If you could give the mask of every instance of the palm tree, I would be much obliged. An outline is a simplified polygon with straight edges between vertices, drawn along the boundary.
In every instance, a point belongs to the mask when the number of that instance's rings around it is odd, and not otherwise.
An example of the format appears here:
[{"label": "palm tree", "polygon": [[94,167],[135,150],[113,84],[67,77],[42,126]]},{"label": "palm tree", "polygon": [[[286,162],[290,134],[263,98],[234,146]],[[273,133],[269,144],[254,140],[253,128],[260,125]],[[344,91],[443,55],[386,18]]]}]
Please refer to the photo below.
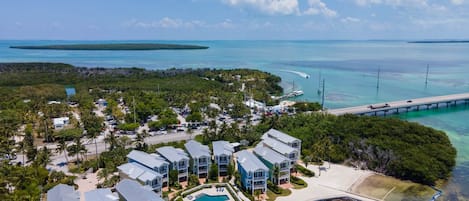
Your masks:
[{"label": "palm tree", "polygon": [[86,149],[84,145],[82,144],[81,139],[78,135],[76,138],[75,136],[74,143],[76,143],[72,145],[67,147],[68,155],[71,156],[76,156],[76,161],[78,166],[79,166],[80,160],[79,155],[84,151],[86,151]]},{"label": "palm tree", "polygon": [[303,164],[304,162],[306,169],[308,165],[311,161],[312,159],[312,157],[310,155],[305,154],[301,157],[303,157]]},{"label": "palm tree", "polygon": [[202,132],[202,141],[205,143],[207,143],[211,141],[211,139],[209,137],[210,134],[207,128],[205,128]]},{"label": "palm tree", "polygon": [[68,159],[66,151],[67,153],[67,144],[65,140],[66,139],[60,138],[58,142],[60,142],[57,145],[56,152],[60,154],[63,153],[64,153],[64,156],[66,160],[67,165],[68,163]]},{"label": "palm tree", "polygon": [[274,165],[272,172],[273,172],[272,175],[273,173],[273,178],[272,178],[277,185],[279,184],[279,179],[280,169],[278,165]]},{"label": "palm tree", "polygon": [[117,139],[114,133],[115,132],[110,132],[110,135],[109,135],[104,139],[107,144],[108,142],[109,146],[109,151],[110,151],[114,150],[117,146],[118,144]]},{"label": "palm tree", "polygon": [[47,147],[45,145],[39,152],[38,154],[35,163],[36,161],[37,165],[45,167],[46,166],[52,162],[51,158],[51,154]]},{"label": "palm tree", "polygon": [[99,180],[98,181],[98,182],[104,179],[103,184],[106,184],[108,180],[109,175],[113,172],[111,171],[107,168],[102,168],[98,173],[97,175]]}]

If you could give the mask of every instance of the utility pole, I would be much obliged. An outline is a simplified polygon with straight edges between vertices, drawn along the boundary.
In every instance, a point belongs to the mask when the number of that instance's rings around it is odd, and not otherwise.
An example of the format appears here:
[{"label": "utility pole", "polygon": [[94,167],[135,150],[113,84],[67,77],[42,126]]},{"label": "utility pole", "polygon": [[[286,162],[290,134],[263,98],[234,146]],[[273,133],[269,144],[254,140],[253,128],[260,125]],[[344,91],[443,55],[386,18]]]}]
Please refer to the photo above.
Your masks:
[{"label": "utility pole", "polygon": [[377,81],[377,83],[376,88],[379,89],[380,85],[380,68],[378,68]]},{"label": "utility pole", "polygon": [[136,114],[135,103],[135,99],[133,95],[132,99],[133,97],[133,107],[134,119],[134,123],[136,123]]},{"label": "utility pole", "polygon": [[321,105],[323,110],[324,110],[324,106],[325,96],[325,79],[323,79],[322,86],[322,100]]},{"label": "utility pole", "polygon": [[427,64],[426,75],[425,83],[425,87],[427,87],[428,83],[429,68],[429,64]]},{"label": "utility pole", "polygon": [[320,95],[321,93],[321,76],[322,72],[320,71],[319,70],[318,79],[318,87],[317,94]]}]

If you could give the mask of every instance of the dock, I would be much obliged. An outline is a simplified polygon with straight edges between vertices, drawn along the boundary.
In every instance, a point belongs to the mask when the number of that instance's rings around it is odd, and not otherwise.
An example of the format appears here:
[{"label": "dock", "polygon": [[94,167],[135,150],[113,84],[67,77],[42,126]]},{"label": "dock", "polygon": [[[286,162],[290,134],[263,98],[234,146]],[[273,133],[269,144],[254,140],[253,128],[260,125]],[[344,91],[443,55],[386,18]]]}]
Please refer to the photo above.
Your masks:
[{"label": "dock", "polygon": [[335,109],[331,109],[327,111],[329,114],[338,115],[350,114],[361,115],[371,115],[378,116],[390,114],[397,114],[403,112],[426,110],[435,108],[455,106],[461,104],[469,104],[469,93],[462,93],[460,94],[453,94],[449,95],[428,97],[388,102],[366,105],[351,107]]},{"label": "dock", "polygon": [[305,93],[301,90],[296,90],[294,91],[293,91],[281,96],[272,96],[271,98],[275,100],[281,100],[289,98],[298,97],[296,96],[301,96]]}]

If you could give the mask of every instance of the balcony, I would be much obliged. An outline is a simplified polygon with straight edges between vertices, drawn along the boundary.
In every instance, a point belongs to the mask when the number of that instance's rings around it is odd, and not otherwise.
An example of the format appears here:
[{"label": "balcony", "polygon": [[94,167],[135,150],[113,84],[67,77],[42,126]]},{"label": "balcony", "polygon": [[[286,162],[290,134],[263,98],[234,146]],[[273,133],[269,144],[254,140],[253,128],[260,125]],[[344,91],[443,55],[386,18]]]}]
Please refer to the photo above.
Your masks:
[{"label": "balcony", "polygon": [[253,189],[264,189],[265,187],[265,185],[263,184],[255,184],[254,186],[253,184]]},{"label": "balcony", "polygon": [[266,179],[264,175],[263,176],[253,177],[253,180],[265,180]]}]

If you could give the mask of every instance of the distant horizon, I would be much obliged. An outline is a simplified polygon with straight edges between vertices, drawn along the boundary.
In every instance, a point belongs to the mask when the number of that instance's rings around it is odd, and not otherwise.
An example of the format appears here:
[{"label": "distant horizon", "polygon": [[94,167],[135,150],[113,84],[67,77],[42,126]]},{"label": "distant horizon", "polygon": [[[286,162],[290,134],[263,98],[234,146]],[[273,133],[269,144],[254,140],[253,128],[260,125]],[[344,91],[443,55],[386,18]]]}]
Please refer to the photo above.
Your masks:
[{"label": "distant horizon", "polygon": [[39,1],[23,0],[3,1],[0,7],[0,32],[0,40],[414,40],[429,39],[433,40],[467,38],[469,33],[469,0],[271,0],[147,0],[134,1],[128,0],[104,0],[100,1],[88,0],[77,1],[47,0]]},{"label": "distant horizon", "polygon": [[425,38],[421,39],[415,38],[410,39],[411,38],[407,39],[0,39],[0,41],[404,41],[408,42],[409,41],[465,41],[469,40],[469,38],[433,38],[435,39],[429,38]]}]

